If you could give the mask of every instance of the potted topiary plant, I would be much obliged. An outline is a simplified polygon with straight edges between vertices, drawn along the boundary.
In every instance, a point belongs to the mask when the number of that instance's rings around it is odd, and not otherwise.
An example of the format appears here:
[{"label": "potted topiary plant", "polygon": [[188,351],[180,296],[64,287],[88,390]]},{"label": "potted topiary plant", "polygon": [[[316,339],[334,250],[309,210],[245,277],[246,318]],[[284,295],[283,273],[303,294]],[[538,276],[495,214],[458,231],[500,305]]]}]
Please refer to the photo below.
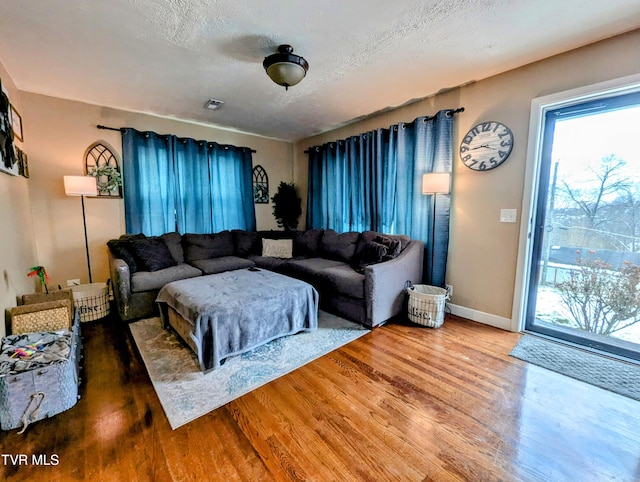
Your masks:
[{"label": "potted topiary plant", "polygon": [[302,212],[301,205],[301,199],[295,186],[294,183],[281,182],[279,185],[275,194],[272,198],[273,206],[273,214],[277,222],[278,226],[284,228],[284,230],[289,231],[296,229],[298,225],[298,220]]}]

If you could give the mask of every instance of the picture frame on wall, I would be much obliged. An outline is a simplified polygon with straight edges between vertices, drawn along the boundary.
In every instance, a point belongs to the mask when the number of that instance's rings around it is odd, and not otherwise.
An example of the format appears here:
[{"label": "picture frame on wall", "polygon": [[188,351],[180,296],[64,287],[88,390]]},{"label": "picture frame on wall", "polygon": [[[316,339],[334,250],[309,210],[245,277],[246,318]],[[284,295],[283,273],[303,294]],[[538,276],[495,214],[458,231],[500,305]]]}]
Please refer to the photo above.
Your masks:
[{"label": "picture frame on wall", "polygon": [[8,95],[0,79],[0,172],[6,173],[10,175],[17,176],[19,171],[19,167],[17,161],[14,148],[11,126],[9,103]]},{"label": "picture frame on wall", "polygon": [[26,178],[29,178],[28,161],[27,154],[23,151],[20,148],[16,147],[16,155],[18,167],[18,174]]},{"label": "picture frame on wall", "polygon": [[20,115],[12,104],[10,105],[11,117],[11,124],[12,130],[14,135],[19,141],[24,142],[23,136],[22,119]]}]

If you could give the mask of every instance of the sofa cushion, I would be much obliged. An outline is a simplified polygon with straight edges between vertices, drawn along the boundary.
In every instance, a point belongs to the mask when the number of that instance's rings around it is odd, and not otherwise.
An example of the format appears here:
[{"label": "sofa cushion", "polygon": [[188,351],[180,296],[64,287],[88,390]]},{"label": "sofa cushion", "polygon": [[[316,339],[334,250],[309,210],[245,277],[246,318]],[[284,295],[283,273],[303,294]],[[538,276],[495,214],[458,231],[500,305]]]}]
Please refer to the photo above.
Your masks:
[{"label": "sofa cushion", "polygon": [[239,230],[231,230],[232,234],[234,246],[234,255],[245,258],[252,254],[258,254],[261,247],[259,243],[260,239],[259,238],[258,233],[249,231]]},{"label": "sofa cushion", "polygon": [[160,236],[165,242],[171,254],[177,264],[184,263],[184,256],[183,249],[181,244],[181,240],[182,236],[177,232],[170,232],[172,233],[167,233]]},{"label": "sofa cushion", "polygon": [[317,257],[320,249],[320,245],[324,230],[320,229],[312,229],[305,231],[299,231],[295,233],[293,244],[293,256]]},{"label": "sofa cushion", "polygon": [[290,239],[281,239],[277,240],[271,239],[262,239],[262,257],[272,257],[285,259],[289,259],[293,258],[293,241]]},{"label": "sofa cushion", "polygon": [[130,241],[130,245],[133,252],[138,269],[142,271],[148,271],[152,272],[178,265],[177,264],[163,239],[159,237],[147,237],[142,239],[134,239]]},{"label": "sofa cushion", "polygon": [[286,266],[286,270],[295,276],[307,281],[311,280],[318,276],[325,269],[344,265],[344,263],[340,261],[323,258],[309,258],[307,259],[289,260]]},{"label": "sofa cushion", "polygon": [[131,290],[135,293],[160,289],[166,284],[170,282],[202,275],[201,270],[187,264],[178,264],[178,265],[153,272],[141,271],[136,272],[132,277],[131,282]]},{"label": "sofa cushion", "polygon": [[352,260],[360,237],[360,232],[349,232],[340,234],[333,230],[325,230],[322,237],[320,245],[321,247],[320,252],[323,257],[334,260],[342,261],[348,263]]},{"label": "sofa cushion", "polygon": [[234,255],[233,237],[229,230],[214,234],[184,234],[182,237],[182,243],[184,251],[184,258],[187,263],[192,263],[193,261]]},{"label": "sofa cushion", "polygon": [[284,273],[290,261],[289,259],[278,258],[272,257],[265,257],[258,255],[249,255],[248,258],[249,260],[253,261],[258,268],[262,268],[281,273]]},{"label": "sofa cushion", "polygon": [[347,265],[342,265],[323,269],[319,275],[320,284],[324,292],[332,292],[358,299],[364,299],[364,274],[356,272],[354,269]]},{"label": "sofa cushion", "polygon": [[137,265],[129,241],[135,239],[141,239],[146,237],[143,233],[129,235],[129,234],[122,235],[119,239],[111,240],[106,243],[114,257],[124,260],[128,264],[131,275],[137,271]]},{"label": "sofa cushion", "polygon": [[190,264],[201,270],[205,274],[212,274],[252,267],[256,264],[251,260],[233,256],[224,256],[220,257],[193,261]]}]

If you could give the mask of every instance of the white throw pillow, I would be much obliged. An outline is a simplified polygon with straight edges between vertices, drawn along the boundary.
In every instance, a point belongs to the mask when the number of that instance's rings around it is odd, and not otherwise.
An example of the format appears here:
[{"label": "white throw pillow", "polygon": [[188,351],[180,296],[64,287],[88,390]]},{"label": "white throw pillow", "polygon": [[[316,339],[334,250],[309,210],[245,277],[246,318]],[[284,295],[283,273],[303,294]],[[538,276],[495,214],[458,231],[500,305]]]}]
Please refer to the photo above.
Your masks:
[{"label": "white throw pillow", "polygon": [[293,252],[293,240],[289,239],[276,240],[268,239],[262,239],[262,256],[266,257],[285,258],[293,258],[292,250]]}]

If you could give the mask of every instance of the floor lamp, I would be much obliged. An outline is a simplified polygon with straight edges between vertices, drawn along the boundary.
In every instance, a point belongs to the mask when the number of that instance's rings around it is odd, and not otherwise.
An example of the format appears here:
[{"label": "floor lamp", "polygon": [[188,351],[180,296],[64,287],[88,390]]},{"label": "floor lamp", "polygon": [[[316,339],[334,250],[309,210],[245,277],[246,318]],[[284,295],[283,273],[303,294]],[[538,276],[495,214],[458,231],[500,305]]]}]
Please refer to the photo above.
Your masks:
[{"label": "floor lamp", "polygon": [[440,172],[436,173],[424,173],[422,179],[422,195],[432,195],[433,217],[432,216],[430,243],[430,257],[431,261],[430,265],[429,282],[433,284],[434,253],[435,237],[436,204],[437,198],[437,194],[449,194],[450,192],[451,173],[445,172]]},{"label": "floor lamp", "polygon": [[89,283],[92,283],[92,277],[88,242],[86,221],[84,200],[84,196],[96,196],[98,195],[96,178],[91,176],[64,176],[64,182],[65,194],[68,196],[79,196],[81,197],[84,232],[87,263],[89,278]]}]

